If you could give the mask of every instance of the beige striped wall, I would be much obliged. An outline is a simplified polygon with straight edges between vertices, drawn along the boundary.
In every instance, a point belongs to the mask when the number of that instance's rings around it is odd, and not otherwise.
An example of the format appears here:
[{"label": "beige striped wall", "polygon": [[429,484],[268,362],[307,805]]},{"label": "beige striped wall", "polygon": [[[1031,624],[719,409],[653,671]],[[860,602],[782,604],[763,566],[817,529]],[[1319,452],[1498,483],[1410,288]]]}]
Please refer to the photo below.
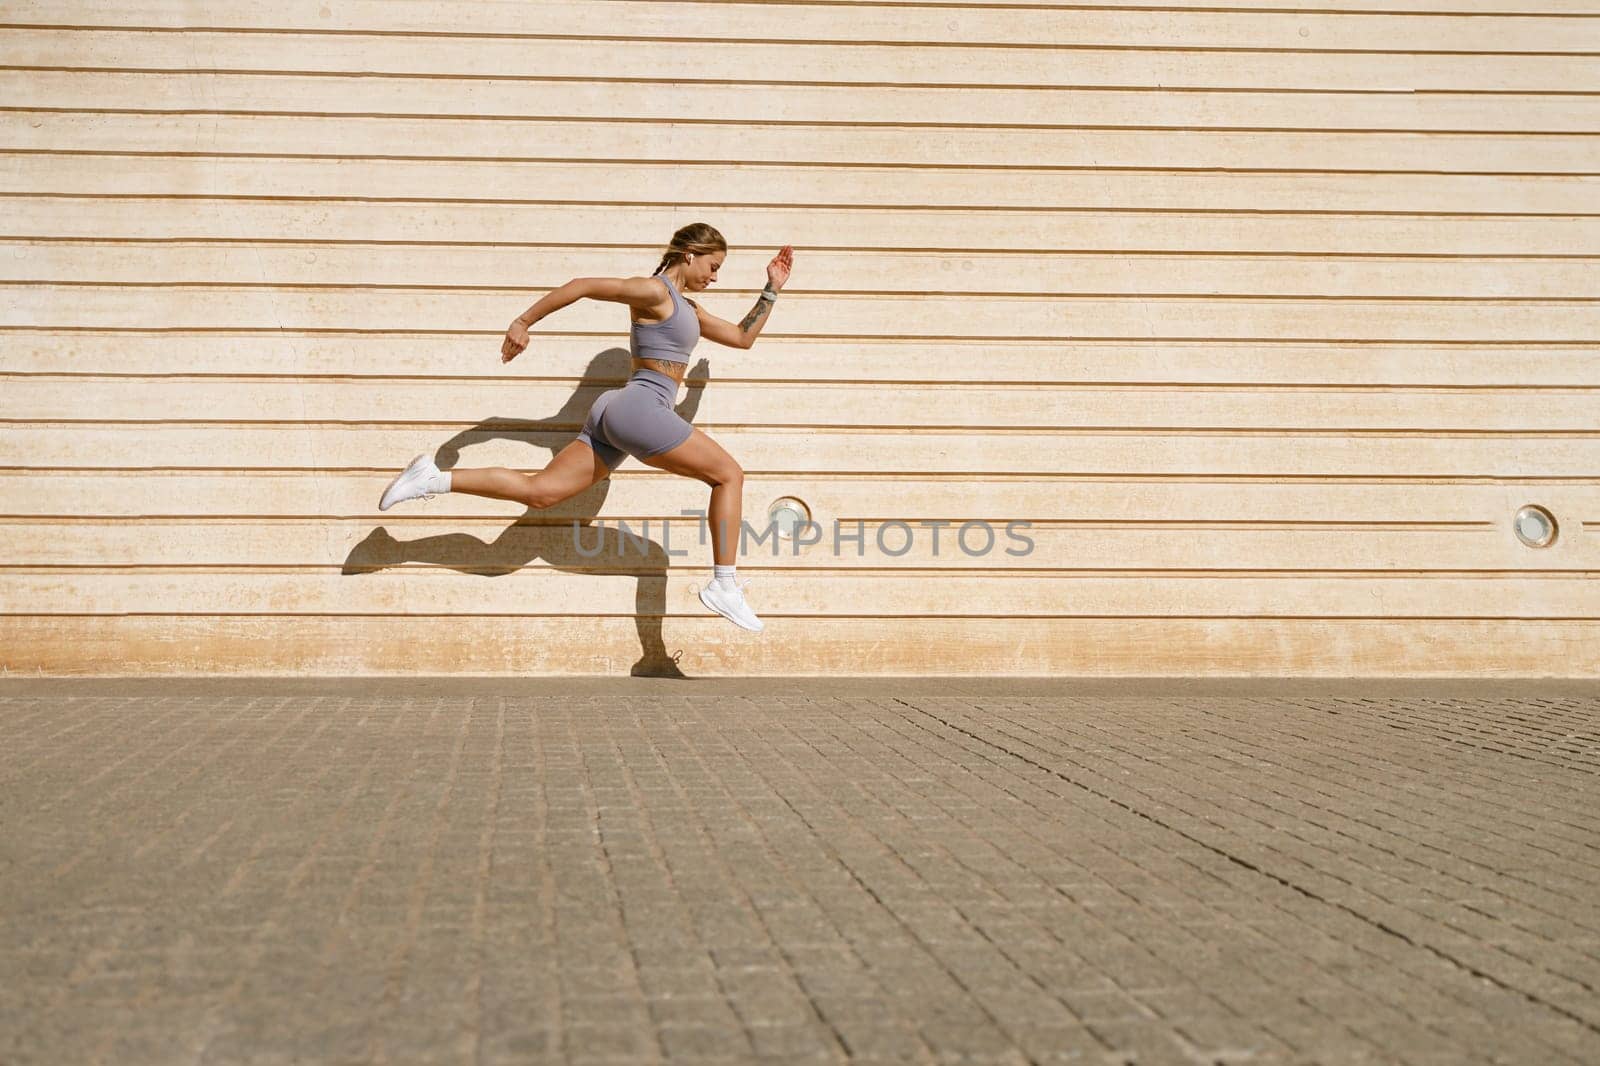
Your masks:
[{"label": "beige striped wall", "polygon": [[[11,0],[0,12],[0,346],[1,668],[18,673],[624,673],[676,661],[687,674],[1600,675],[1600,3],[1593,0],[1258,0],[1069,4],[350,0]],[[574,276],[647,274],[673,228],[710,220],[734,245],[709,309],[737,321],[779,244],[796,246],[796,275],[755,350],[702,347],[710,377],[683,397],[747,470],[745,517],[759,526],[771,500],[798,495],[827,532],[865,522],[866,552],[747,553],[740,567],[768,630],[755,637],[705,614],[692,593],[710,562],[684,509],[705,506],[706,487],[627,461],[610,481],[548,513],[455,495],[378,514],[381,486],[415,452],[536,470],[574,435],[592,397],[626,377],[624,312],[580,304],[540,324],[530,353],[502,368],[499,335],[539,293]],[[573,519],[600,526],[609,552],[648,520],[649,549],[591,559],[574,550]],[[1555,513],[1561,535],[1544,550],[1521,545],[1510,520],[1530,502]],[[979,519],[1003,530],[993,552],[969,557],[952,547],[955,525]],[[1005,555],[1010,521],[1030,522],[1031,554]]]}]

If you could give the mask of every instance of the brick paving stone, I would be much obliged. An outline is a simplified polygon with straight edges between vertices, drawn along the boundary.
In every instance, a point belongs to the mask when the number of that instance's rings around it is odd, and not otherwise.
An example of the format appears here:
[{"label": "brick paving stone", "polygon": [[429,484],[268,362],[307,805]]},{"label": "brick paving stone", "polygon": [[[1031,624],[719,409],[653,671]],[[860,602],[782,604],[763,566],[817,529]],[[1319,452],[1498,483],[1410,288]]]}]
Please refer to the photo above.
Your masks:
[{"label": "brick paving stone", "polygon": [[1592,1063],[1600,1058],[1600,686],[1590,682],[1083,681],[1067,679],[423,680],[0,680],[0,870],[0,1063],[835,1063],[1401,1063]]}]

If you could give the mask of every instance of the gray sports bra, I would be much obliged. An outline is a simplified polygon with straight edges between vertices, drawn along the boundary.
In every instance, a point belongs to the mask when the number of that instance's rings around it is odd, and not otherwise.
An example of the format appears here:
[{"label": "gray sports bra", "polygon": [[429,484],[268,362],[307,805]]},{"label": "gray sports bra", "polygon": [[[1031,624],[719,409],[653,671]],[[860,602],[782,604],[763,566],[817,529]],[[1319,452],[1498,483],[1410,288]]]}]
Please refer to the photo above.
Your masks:
[{"label": "gray sports bra", "polygon": [[655,323],[632,323],[630,334],[630,348],[633,357],[688,363],[691,352],[701,335],[697,316],[694,309],[665,275],[655,275],[665,282],[674,306],[672,314],[665,320]]}]

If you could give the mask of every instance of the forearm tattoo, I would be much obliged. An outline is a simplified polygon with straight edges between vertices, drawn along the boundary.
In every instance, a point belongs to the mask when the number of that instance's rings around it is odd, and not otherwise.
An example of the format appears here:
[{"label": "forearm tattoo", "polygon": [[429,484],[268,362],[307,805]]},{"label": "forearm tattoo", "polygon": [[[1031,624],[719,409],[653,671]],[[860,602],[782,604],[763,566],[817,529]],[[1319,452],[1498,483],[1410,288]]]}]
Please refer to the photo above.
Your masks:
[{"label": "forearm tattoo", "polygon": [[747,332],[755,326],[768,312],[771,306],[770,302],[758,299],[755,306],[739,324],[740,332]]}]

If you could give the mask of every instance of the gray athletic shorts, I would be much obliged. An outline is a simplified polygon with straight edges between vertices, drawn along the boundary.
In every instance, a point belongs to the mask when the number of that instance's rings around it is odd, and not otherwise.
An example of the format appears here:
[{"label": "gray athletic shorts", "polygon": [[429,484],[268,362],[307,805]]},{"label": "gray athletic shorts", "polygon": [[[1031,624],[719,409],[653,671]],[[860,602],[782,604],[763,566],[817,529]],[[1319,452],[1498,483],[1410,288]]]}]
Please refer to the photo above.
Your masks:
[{"label": "gray athletic shorts", "polygon": [[603,393],[596,399],[577,438],[591,447],[607,468],[614,468],[626,454],[642,458],[661,454],[683,443],[692,433],[693,427],[673,410],[678,385],[670,376],[642,367],[634,372],[624,387]]}]

